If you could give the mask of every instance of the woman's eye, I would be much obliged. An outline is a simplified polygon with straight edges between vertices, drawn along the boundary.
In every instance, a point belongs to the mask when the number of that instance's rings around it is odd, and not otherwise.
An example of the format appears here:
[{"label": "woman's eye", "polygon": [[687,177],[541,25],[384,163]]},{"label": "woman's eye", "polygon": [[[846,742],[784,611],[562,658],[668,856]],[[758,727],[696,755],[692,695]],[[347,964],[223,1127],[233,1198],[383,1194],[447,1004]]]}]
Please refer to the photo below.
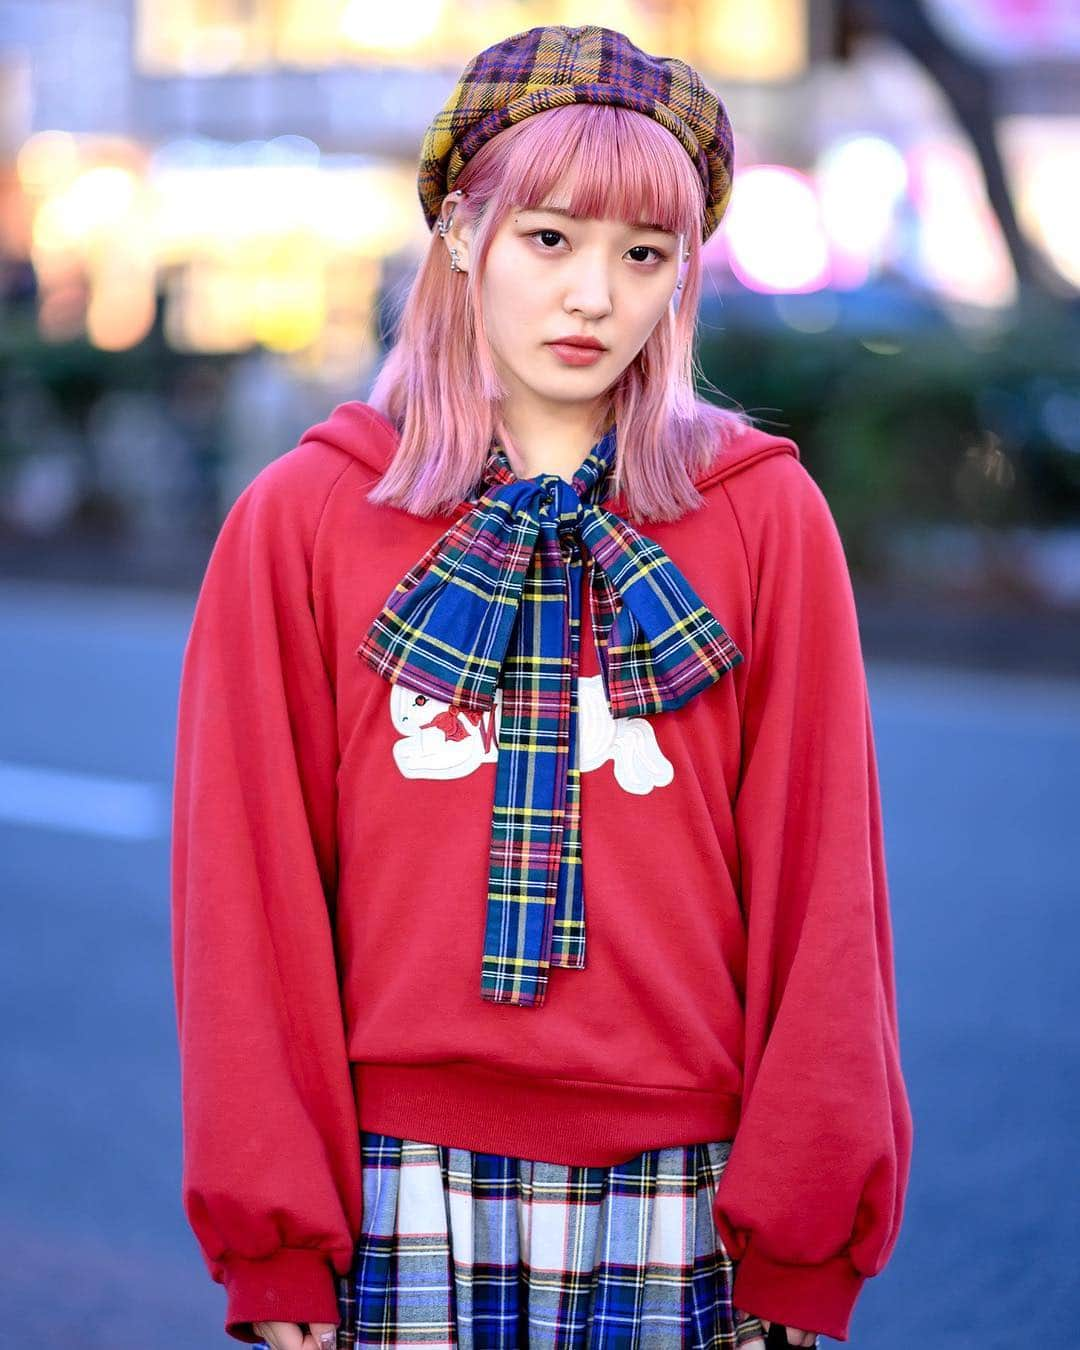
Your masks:
[{"label": "woman's eye", "polygon": [[648,253],[652,253],[656,255],[657,264],[662,262],[666,255],[659,250],[652,246],[639,245],[634,247],[629,251],[634,252],[644,251]]},{"label": "woman's eye", "polygon": [[[629,253],[650,253],[656,255],[656,265],[662,263],[667,256],[660,250],[652,246],[639,245],[631,247]],[[554,229],[543,229],[532,233],[527,237],[541,239],[545,236],[551,236],[557,241],[564,238],[562,233]],[[648,259],[636,258],[634,261],[647,263]],[[543,248],[547,251],[554,251],[544,243]]]}]

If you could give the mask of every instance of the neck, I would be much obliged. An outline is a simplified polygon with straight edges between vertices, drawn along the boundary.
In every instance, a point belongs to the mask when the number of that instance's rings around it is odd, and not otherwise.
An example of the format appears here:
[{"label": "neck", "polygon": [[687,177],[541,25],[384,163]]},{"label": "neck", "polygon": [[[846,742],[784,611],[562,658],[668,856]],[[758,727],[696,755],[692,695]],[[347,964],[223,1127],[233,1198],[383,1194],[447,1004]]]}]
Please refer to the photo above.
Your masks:
[{"label": "neck", "polygon": [[518,417],[513,419],[505,414],[496,420],[496,433],[514,472],[520,478],[527,479],[543,474],[555,474],[570,482],[593,447],[611,423],[611,416],[606,418],[602,427],[597,430],[594,423],[563,424]]}]

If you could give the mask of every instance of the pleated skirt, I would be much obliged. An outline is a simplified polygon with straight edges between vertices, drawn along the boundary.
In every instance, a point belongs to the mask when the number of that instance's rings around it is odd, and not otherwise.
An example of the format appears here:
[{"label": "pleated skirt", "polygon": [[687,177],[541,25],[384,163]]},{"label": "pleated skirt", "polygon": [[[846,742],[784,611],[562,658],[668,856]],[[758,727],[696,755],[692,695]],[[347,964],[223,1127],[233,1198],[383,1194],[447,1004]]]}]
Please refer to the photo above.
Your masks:
[{"label": "pleated skirt", "polygon": [[457,1350],[534,1350],[540,1346],[587,1350],[765,1349],[764,1329],[756,1316],[736,1323],[732,1299],[735,1266],[716,1229],[711,1205],[731,1149],[731,1140],[654,1149],[612,1166],[570,1166],[482,1152],[361,1131],[364,1214],[351,1271],[338,1282],[338,1350],[360,1347],[453,1347]]}]

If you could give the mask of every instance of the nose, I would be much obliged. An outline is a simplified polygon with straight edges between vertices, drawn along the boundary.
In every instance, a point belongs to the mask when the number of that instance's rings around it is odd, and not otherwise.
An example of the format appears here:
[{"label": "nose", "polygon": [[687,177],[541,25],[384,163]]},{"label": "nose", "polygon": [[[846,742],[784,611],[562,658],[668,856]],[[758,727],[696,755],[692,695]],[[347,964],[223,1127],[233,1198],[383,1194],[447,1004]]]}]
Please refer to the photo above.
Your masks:
[{"label": "nose", "polygon": [[600,259],[592,260],[583,255],[573,275],[564,300],[565,312],[583,314],[593,317],[601,317],[610,312],[612,305],[612,290],[606,263]]}]

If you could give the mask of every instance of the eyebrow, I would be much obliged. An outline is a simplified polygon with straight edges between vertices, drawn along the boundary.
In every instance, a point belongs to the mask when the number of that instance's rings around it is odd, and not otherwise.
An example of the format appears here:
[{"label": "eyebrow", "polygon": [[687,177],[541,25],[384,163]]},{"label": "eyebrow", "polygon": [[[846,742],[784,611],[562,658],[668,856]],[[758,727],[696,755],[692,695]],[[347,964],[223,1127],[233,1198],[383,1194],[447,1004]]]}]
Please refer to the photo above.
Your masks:
[{"label": "eyebrow", "polygon": [[[567,209],[550,206],[543,206],[534,208],[521,208],[518,214],[553,214],[573,219],[579,219]],[[635,229],[646,230],[667,234],[676,233],[659,224],[646,222],[634,222],[630,227]]]}]

